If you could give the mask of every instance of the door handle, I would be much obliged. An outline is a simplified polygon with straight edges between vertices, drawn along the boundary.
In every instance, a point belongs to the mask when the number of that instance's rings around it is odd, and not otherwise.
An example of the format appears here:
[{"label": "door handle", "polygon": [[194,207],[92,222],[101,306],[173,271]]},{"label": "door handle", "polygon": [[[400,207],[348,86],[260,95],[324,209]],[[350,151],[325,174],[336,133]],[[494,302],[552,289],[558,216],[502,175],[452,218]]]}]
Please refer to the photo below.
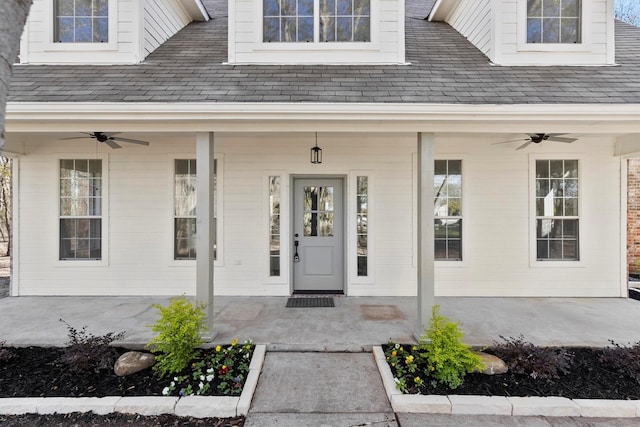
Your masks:
[{"label": "door handle", "polygon": [[[299,254],[298,253],[299,241],[297,240],[294,241],[294,246],[295,250],[293,260],[295,262],[299,262],[300,260]],[[299,234],[295,234],[296,239],[298,235]]]}]

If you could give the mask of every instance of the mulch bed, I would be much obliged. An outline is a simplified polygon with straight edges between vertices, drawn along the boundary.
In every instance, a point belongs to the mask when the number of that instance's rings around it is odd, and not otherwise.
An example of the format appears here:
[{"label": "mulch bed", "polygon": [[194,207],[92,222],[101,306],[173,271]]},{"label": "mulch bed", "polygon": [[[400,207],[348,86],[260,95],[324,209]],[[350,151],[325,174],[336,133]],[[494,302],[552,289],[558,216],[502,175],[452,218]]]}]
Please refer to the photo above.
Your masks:
[{"label": "mulch bed", "polygon": [[[558,379],[535,379],[528,375],[509,372],[499,375],[467,374],[461,386],[453,390],[443,385],[433,385],[425,381],[425,385],[421,389],[422,394],[453,395],[516,396],[520,397],[539,396],[558,396],[573,399],[602,399],[635,400],[640,399],[640,384],[633,379],[605,365],[599,360],[602,350],[585,348],[572,348],[568,349],[575,355],[571,368],[567,374],[561,374]],[[491,348],[487,348],[485,352],[492,353]]]},{"label": "mulch bed", "polygon": [[120,426],[163,427],[173,426],[178,427],[186,426],[201,427],[242,427],[244,423],[244,417],[223,419],[215,418],[205,418],[201,419],[189,417],[179,417],[171,415],[147,416],[120,414],[97,415],[90,413],[74,413],[70,414],[42,415],[33,414],[14,416],[8,416],[0,415],[0,426],[25,427],[39,426],[54,427],[72,426],[77,427]]}]

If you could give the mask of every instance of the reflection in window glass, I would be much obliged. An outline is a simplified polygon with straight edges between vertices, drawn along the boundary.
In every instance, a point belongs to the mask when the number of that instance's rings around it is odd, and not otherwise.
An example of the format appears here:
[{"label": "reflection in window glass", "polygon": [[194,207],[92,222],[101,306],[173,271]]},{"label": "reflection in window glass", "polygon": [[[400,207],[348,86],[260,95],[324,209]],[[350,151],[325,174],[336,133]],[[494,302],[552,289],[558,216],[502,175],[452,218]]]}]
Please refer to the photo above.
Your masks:
[{"label": "reflection in window glass", "polygon": [[368,276],[368,200],[368,177],[364,176],[358,176],[357,179],[356,220],[357,252],[357,276]]},{"label": "reflection in window glass", "polygon": [[59,213],[60,237],[59,260],[87,259],[101,259],[102,191],[102,161],[94,159],[90,160],[79,160],[65,159],[60,161],[60,178],[59,189],[60,209]]},{"label": "reflection in window glass", "polygon": [[320,17],[319,21],[320,37],[320,41],[325,42],[370,42],[370,0],[320,0]]},{"label": "reflection in window glass", "polygon": [[578,234],[579,226],[578,197],[579,191],[578,160],[536,160],[536,167],[535,192],[537,260],[579,260]]},{"label": "reflection in window glass", "polygon": [[108,5],[109,0],[55,0],[54,15],[54,41],[62,43],[104,43],[108,42]]},{"label": "reflection in window glass", "polygon": [[304,209],[303,216],[303,224],[304,236],[330,237],[334,235],[334,187],[330,186],[325,187],[323,186],[317,187],[311,186],[303,188],[303,205]]},{"label": "reflection in window glass", "polygon": [[462,260],[462,249],[461,245],[462,239],[462,179],[461,160],[435,160],[434,187],[434,208],[435,260],[458,261]]},{"label": "reflection in window glass", "polygon": [[581,0],[527,0],[527,43],[581,43]]},{"label": "reflection in window glass", "polygon": [[313,42],[314,23],[313,0],[263,0],[263,41],[268,42]]},{"label": "reflection in window glass", "polygon": [[281,195],[280,176],[269,176],[269,231],[270,235],[269,242],[270,272],[270,276],[280,276],[280,243]]}]

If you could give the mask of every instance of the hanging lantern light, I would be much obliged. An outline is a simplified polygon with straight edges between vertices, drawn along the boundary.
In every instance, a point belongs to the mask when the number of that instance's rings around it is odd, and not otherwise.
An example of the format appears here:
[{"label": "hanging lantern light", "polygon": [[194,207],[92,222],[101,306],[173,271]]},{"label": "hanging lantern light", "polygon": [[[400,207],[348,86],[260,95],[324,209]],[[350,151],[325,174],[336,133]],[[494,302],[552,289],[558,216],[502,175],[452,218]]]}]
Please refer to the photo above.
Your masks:
[{"label": "hanging lantern light", "polygon": [[317,140],[317,131],[315,134],[315,146],[311,148],[310,155],[310,162],[313,164],[321,164],[322,162],[322,149],[318,147]]}]

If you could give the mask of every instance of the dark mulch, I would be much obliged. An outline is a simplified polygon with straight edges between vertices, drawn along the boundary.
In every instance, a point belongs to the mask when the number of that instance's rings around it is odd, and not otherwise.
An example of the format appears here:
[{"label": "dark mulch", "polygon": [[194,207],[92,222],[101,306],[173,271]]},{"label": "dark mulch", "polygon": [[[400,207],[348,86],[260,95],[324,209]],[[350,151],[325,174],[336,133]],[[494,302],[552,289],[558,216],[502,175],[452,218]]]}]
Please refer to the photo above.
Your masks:
[{"label": "dark mulch", "polygon": [[171,426],[180,427],[184,426],[228,427],[242,427],[244,423],[244,417],[233,418],[229,419],[209,418],[200,419],[189,417],[179,417],[171,415],[151,416],[146,416],[119,414],[111,414],[99,416],[91,413],[74,413],[61,415],[41,415],[33,414],[13,416],[0,415],[0,426],[24,427],[41,426],[51,427],[56,426],[92,427],[103,426],[123,426],[160,427]]},{"label": "dark mulch", "polygon": [[[570,348],[575,355],[570,371],[566,374],[557,379],[535,379],[528,375],[510,373],[491,376],[479,374],[470,374],[465,377],[464,382],[459,388],[452,390],[445,386],[439,385],[433,388],[430,383],[420,391],[425,394],[433,394],[448,395],[452,394],[498,396],[559,396],[574,399],[608,399],[635,400],[640,399],[640,384],[633,379],[605,365],[599,360],[602,350],[598,349],[576,348]],[[491,353],[490,347],[486,352]]]}]

